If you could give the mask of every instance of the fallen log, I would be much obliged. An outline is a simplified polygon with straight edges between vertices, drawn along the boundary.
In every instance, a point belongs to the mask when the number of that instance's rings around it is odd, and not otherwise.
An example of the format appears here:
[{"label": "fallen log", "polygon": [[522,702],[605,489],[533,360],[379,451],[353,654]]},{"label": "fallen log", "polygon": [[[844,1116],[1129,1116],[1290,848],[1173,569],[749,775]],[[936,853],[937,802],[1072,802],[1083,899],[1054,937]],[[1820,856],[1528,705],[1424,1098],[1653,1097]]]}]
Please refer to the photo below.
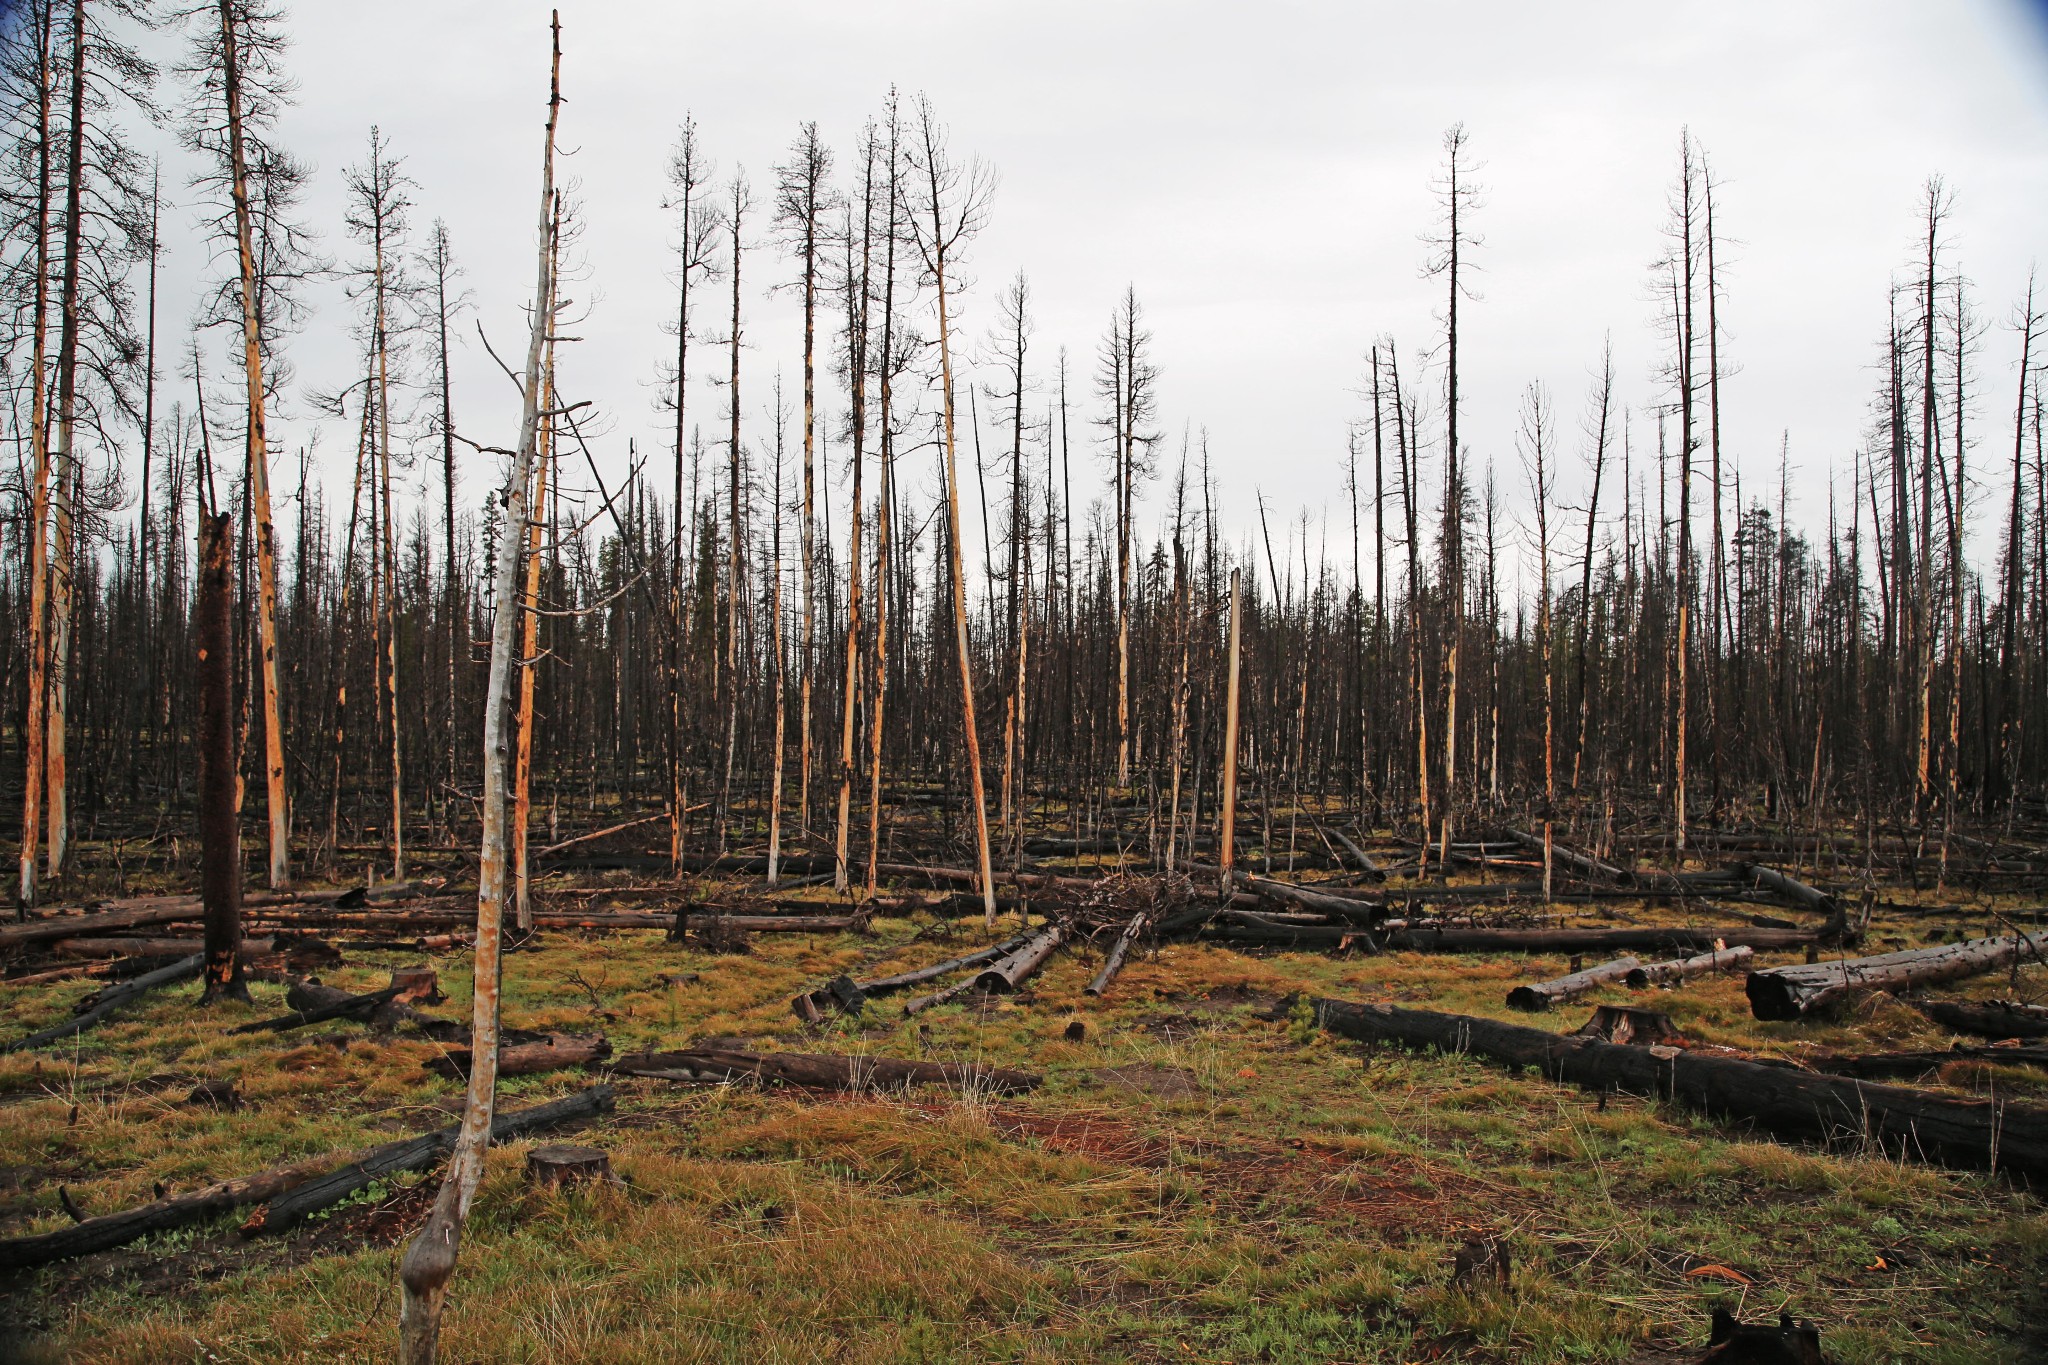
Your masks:
[{"label": "fallen log", "polygon": [[[240,1228],[243,1236],[283,1232],[306,1217],[346,1199],[350,1194],[386,1176],[429,1167],[454,1147],[461,1125],[453,1124],[422,1136],[377,1147],[329,1174],[300,1183],[273,1197]],[[611,1085],[602,1084],[539,1106],[497,1115],[491,1124],[490,1142],[501,1143],[580,1119],[611,1111],[617,1094]]]},{"label": "fallen log", "polygon": [[336,1018],[368,1018],[380,1007],[393,1001],[400,993],[401,987],[394,985],[375,992],[353,995],[295,1011],[287,1015],[241,1024],[227,1031],[233,1036],[260,1032],[280,1032]]},{"label": "fallen log", "polygon": [[[1707,951],[1718,943],[1766,950],[1799,947],[1824,941],[1824,929],[1784,929],[1720,926],[1702,928],[1649,926],[1619,929],[1546,929],[1413,926],[1376,931],[1336,926],[1270,924],[1208,925],[1203,937],[1258,946],[1338,948],[1369,945],[1381,951],[1458,952],[1540,952],[1569,953],[1648,950]],[[1241,912],[1232,912],[1238,919],[1250,919]]]},{"label": "fallen log", "polygon": [[1102,967],[1085,989],[1085,994],[1100,998],[1121,970],[1132,947],[1147,925],[1149,916],[1134,915],[1116,940]]},{"label": "fallen log", "polygon": [[1322,999],[1313,1001],[1318,1023],[1333,1032],[1362,1041],[1466,1053],[1517,1069],[1536,1066],[1545,1077],[1599,1092],[1619,1091],[1675,1101],[1717,1117],[1747,1121],[1776,1136],[1809,1139],[1873,1139],[1906,1154],[1952,1166],[2000,1169],[2027,1177],[2048,1176],[2048,1107],[1944,1095],[1672,1048],[1614,1044],[1471,1016]]},{"label": "fallen log", "polygon": [[973,987],[987,993],[1007,993],[1016,990],[1021,983],[1042,968],[1064,940],[1064,927],[1054,924],[1040,929],[1013,951],[995,960],[974,978]]},{"label": "fallen log", "polygon": [[1875,1078],[1918,1076],[1956,1061],[1977,1061],[2048,1068],[2048,1046],[1985,1047],[1960,1045],[1951,1049],[1867,1054],[1830,1054],[1809,1059],[1809,1064],[1814,1070],[1833,1075]]},{"label": "fallen log", "polygon": [[1968,1002],[1944,1002],[1919,1002],[1917,1008],[1931,1020],[1952,1030],[1993,1039],[2048,1037],[2048,1008],[2008,1001]]},{"label": "fallen log", "polygon": [[1733,947],[1717,947],[1696,956],[1641,966],[1626,974],[1624,983],[1633,989],[1644,989],[1654,985],[1670,985],[1690,977],[1745,968],[1753,958],[1754,949],[1746,944]]},{"label": "fallen log", "polygon": [[162,968],[104,988],[82,1001],[75,1018],[1,1045],[0,1053],[32,1049],[73,1036],[97,1025],[123,1006],[158,988],[198,977],[203,967],[203,954],[194,954]]},{"label": "fallen log", "polygon": [[1841,961],[1790,966],[1749,973],[1745,988],[1754,1016],[1761,1020],[1794,1020],[1833,1001],[1870,990],[1897,991],[1966,978],[2010,966],[2023,951],[2037,955],[2048,949],[2048,937],[2010,935]]},{"label": "fallen log", "polygon": [[[549,1034],[542,1041],[510,1044],[499,1049],[498,1071],[501,1076],[536,1074],[599,1062],[609,1057],[612,1049],[608,1038],[602,1035]],[[468,1078],[472,1058],[471,1049],[459,1047],[423,1063],[423,1068],[459,1080]]]},{"label": "fallen log", "polygon": [[1543,1010],[1553,1004],[1567,1001],[1601,986],[1621,980],[1643,965],[1635,957],[1623,957],[1601,965],[1585,969],[1554,980],[1518,985],[1509,992],[1505,1002],[1511,1008],[1527,1011]]},{"label": "fallen log", "polygon": [[868,997],[885,994],[1001,958],[1019,947],[1029,938],[1029,934],[1020,934],[1005,942],[929,966],[862,982],[839,977],[825,986],[792,998],[792,1009],[798,1018],[808,1023],[823,1020],[826,1010],[833,1008],[852,1010]]},{"label": "fallen log", "polygon": [[1322,914],[1337,916],[1352,922],[1368,923],[1384,915],[1384,904],[1379,894],[1354,892],[1349,895],[1340,895],[1240,872],[1236,876],[1236,882],[1259,895]]},{"label": "fallen log", "polygon": [[1834,898],[1767,866],[1756,863],[1741,864],[1740,871],[1760,886],[1768,889],[1797,907],[1831,915],[1840,913],[1841,908]]},{"label": "fallen log", "polygon": [[613,1073],[660,1079],[717,1082],[752,1079],[767,1083],[834,1091],[892,1088],[918,1084],[940,1084],[993,1093],[1014,1093],[1033,1089],[1041,1083],[1038,1075],[969,1063],[939,1063],[899,1059],[821,1054],[777,1053],[765,1054],[722,1048],[698,1048],[679,1051],[636,1053],[609,1064]]},{"label": "fallen log", "polygon": [[[122,1212],[85,1219],[73,1226],[48,1233],[0,1240],[0,1271],[17,1271],[115,1248],[153,1233],[188,1225],[239,1207],[268,1202],[274,1207],[314,1185],[333,1190],[347,1174],[374,1165],[378,1172],[341,1188],[323,1203],[304,1209],[307,1213],[335,1202],[382,1175],[427,1164],[454,1141],[456,1126],[419,1138],[369,1150],[325,1178],[337,1158],[330,1155],[211,1185],[189,1194],[163,1199]],[[502,1140],[611,1107],[611,1086],[600,1086],[563,1101],[501,1116],[493,1126],[493,1139]],[[244,1231],[273,1229],[265,1209]],[[424,1144],[430,1145],[425,1159],[414,1159],[408,1150]]]},{"label": "fallen log", "polygon": [[[373,1006],[363,1017],[374,1030],[391,1030],[402,1022],[417,1027],[428,1037],[443,1042],[468,1042],[468,1025],[424,1014],[407,1003],[405,986],[395,979],[386,989],[391,997]],[[286,1003],[296,1011],[307,1014],[364,998],[349,992],[316,982],[299,980],[288,984]]]},{"label": "fallen log", "polygon": [[[1566,847],[1553,840],[1549,848],[1553,863],[1560,863],[1589,878],[1608,880],[1623,886],[1632,885],[1636,880],[1632,873]],[[1530,833],[1509,829],[1508,834],[1515,843],[1540,855],[1544,849],[1543,841]]]}]

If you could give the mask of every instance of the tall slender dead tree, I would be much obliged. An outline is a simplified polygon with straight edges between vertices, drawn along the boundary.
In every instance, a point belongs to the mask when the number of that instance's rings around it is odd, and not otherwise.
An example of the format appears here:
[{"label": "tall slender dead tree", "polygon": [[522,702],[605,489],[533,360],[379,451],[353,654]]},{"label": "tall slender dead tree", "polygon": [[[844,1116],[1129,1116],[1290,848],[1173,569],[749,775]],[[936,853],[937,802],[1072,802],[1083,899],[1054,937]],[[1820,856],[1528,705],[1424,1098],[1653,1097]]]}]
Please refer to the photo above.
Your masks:
[{"label": "tall slender dead tree", "polygon": [[994,176],[977,161],[962,169],[948,155],[945,132],[927,98],[919,96],[917,126],[910,153],[919,201],[911,218],[915,241],[934,289],[941,374],[942,449],[951,562],[951,589],[962,704],[963,741],[967,757],[977,846],[978,874],[988,926],[993,927],[997,914],[978,727],[961,540],[955,430],[954,371],[951,344],[950,291],[961,287],[957,274],[963,245],[985,224]]},{"label": "tall slender dead tree", "polygon": [[538,219],[538,262],[527,354],[522,377],[523,402],[519,437],[504,491],[504,522],[496,545],[490,663],[484,714],[482,819],[471,1043],[471,1066],[462,1119],[448,1169],[429,1218],[401,1259],[400,1359],[403,1365],[433,1365],[440,1321],[469,1206],[482,1176],[493,1118],[498,1067],[500,961],[506,881],[507,695],[515,659],[518,577],[539,422],[543,348],[550,331],[553,309],[553,248],[554,154],[560,96],[560,29],[558,13],[551,16],[551,70]]}]

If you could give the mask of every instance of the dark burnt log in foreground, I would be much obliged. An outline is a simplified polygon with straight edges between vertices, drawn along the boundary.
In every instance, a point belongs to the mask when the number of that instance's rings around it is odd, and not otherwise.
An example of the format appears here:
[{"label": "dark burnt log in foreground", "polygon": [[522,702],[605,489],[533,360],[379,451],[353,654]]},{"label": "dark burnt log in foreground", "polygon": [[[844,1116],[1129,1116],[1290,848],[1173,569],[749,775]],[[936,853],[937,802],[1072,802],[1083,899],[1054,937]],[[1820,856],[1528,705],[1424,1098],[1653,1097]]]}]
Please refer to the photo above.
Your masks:
[{"label": "dark burnt log in foreground", "polygon": [[[416,1138],[380,1146],[328,1175],[299,1184],[273,1198],[240,1229],[245,1236],[286,1231],[297,1222],[336,1203],[385,1176],[429,1167],[454,1149],[461,1124],[454,1124]],[[612,1111],[617,1091],[610,1084],[601,1084],[542,1105],[493,1116],[489,1142],[500,1143]]]},{"label": "dark burnt log in foreground", "polygon": [[1527,1011],[1537,1011],[1574,998],[1602,986],[1620,981],[1643,966],[1638,959],[1628,956],[1578,971],[1561,978],[1516,986],[1507,994],[1506,1003],[1510,1008]]},{"label": "dark burnt log in foreground", "polygon": [[1332,1032],[1362,1041],[1469,1054],[1514,1068],[1535,1067],[1546,1077],[1598,1092],[1618,1091],[1674,1101],[1716,1117],[1747,1122],[1777,1137],[1830,1141],[1874,1139],[1905,1155],[1949,1166],[2006,1171],[2030,1179],[2048,1175],[2048,1107],[1953,1096],[1810,1073],[1796,1068],[1696,1053],[1682,1048],[1612,1044],[1581,1035],[1562,1035],[1479,1017],[1319,999],[1313,1001],[1318,1021]]},{"label": "dark burnt log in foreground", "polygon": [[2048,1037],[2048,1007],[2005,1001],[1965,1002],[1930,1001],[1917,1003],[1917,1008],[1931,1020],[1954,1031],[1994,1039]]},{"label": "dark burnt log in foreground", "polygon": [[841,1091],[893,1088],[910,1085],[938,1084],[997,1093],[1015,1093],[1037,1088],[1041,1078],[1030,1073],[975,1064],[929,1062],[877,1057],[789,1053],[764,1054],[725,1048],[698,1048],[679,1051],[635,1053],[612,1062],[608,1069],[617,1074],[660,1079],[705,1082],[751,1080],[810,1089]]},{"label": "dark burnt log in foreground", "polygon": [[[17,1271],[118,1247],[152,1233],[174,1229],[247,1205],[269,1203],[243,1228],[244,1233],[281,1230],[310,1213],[328,1207],[383,1176],[430,1165],[453,1144],[457,1128],[451,1126],[432,1133],[370,1149],[336,1170],[334,1154],[215,1184],[189,1194],[159,1200],[123,1212],[85,1219],[74,1226],[43,1234],[0,1240],[0,1271]],[[498,1116],[492,1130],[493,1141],[502,1141],[610,1110],[613,1087],[602,1085],[551,1103]]]},{"label": "dark burnt log in foreground", "polygon": [[74,1018],[1,1045],[0,1053],[38,1048],[76,1035],[102,1022],[123,1006],[160,987],[195,978],[201,975],[205,960],[203,953],[193,955],[159,969],[101,989],[80,1003]]},{"label": "dark burnt log in foreground", "polygon": [[1960,943],[1854,959],[1799,965],[1749,973],[1745,987],[1755,1018],[1772,1021],[1793,1020],[1830,1003],[1863,992],[1878,990],[1898,991],[1971,977],[2010,966],[2024,953],[2039,959],[2048,945],[2048,936],[2005,935]]},{"label": "dark burnt log in foreground", "polygon": [[1653,986],[1670,985],[1694,976],[1711,974],[1748,967],[1755,952],[1748,944],[1731,947],[1718,947],[1692,957],[1645,965],[1629,972],[1623,980],[1631,989],[1643,989]]}]

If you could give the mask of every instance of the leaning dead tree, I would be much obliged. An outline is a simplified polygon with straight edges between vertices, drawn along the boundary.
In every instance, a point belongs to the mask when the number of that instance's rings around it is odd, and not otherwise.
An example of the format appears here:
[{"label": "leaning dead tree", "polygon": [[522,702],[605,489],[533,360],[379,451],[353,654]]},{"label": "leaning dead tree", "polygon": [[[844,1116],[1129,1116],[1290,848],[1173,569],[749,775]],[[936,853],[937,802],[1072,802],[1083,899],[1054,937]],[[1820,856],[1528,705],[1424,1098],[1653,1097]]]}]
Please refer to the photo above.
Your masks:
[{"label": "leaning dead tree", "polygon": [[560,94],[560,26],[558,13],[551,16],[551,74],[539,197],[537,268],[528,349],[522,376],[523,399],[519,438],[504,489],[504,518],[493,569],[494,614],[483,735],[483,817],[476,924],[475,983],[471,1030],[471,1066],[461,1125],[443,1183],[428,1221],[408,1248],[399,1269],[402,1292],[400,1358],[408,1365],[430,1365],[435,1358],[441,1316],[468,1209],[482,1176],[496,1096],[500,956],[507,883],[506,776],[510,744],[506,720],[509,688],[515,661],[515,630],[522,614],[517,608],[524,529],[534,512],[527,501],[540,425],[543,353],[552,329],[554,309],[554,158]]}]

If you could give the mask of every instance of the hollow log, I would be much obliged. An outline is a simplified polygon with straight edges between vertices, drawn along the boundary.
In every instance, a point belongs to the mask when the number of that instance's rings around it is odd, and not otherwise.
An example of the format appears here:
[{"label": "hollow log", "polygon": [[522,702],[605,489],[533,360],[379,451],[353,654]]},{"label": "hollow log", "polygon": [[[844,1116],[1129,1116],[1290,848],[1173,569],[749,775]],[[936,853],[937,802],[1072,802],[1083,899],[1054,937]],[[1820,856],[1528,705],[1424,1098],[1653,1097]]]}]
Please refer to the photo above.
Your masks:
[{"label": "hollow log", "polygon": [[1545,1031],[1478,1017],[1320,999],[1313,1002],[1319,1022],[1330,1031],[1359,1040],[1466,1053],[1515,1068],[1536,1067],[1546,1077],[1601,1092],[1620,1091],[1675,1101],[1718,1117],[1746,1121],[1776,1136],[1806,1139],[1871,1138],[1907,1155],[1951,1166],[2000,1169],[2034,1179],[2048,1174],[2048,1107],[1936,1094],[1666,1047],[1640,1047]]},{"label": "hollow log", "polygon": [[1641,966],[1626,974],[1625,982],[1631,989],[1643,989],[1656,985],[1669,985],[1690,977],[1746,968],[1754,956],[1754,949],[1746,944],[1733,947],[1719,947],[1691,957]]},{"label": "hollow log", "polygon": [[663,1079],[716,1082],[750,1079],[805,1088],[837,1091],[890,1088],[916,1084],[939,1084],[998,1093],[1015,1093],[1036,1088],[1041,1078],[1025,1072],[972,1064],[924,1062],[900,1059],[819,1054],[780,1053],[764,1054],[724,1048],[698,1048],[679,1051],[632,1054],[610,1064],[609,1070],[619,1074]]},{"label": "hollow log", "polygon": [[1954,1031],[1995,1039],[2048,1037],[2048,1008],[2007,1001],[1967,1002],[1919,1002],[1917,1008],[1931,1020]]},{"label": "hollow log", "polygon": [[[498,1069],[501,1076],[535,1074],[598,1062],[610,1056],[612,1048],[604,1035],[551,1034],[539,1041],[511,1044],[500,1048]],[[466,1047],[451,1050],[424,1063],[425,1069],[456,1079],[467,1079],[472,1055]]]},{"label": "hollow log", "polygon": [[[461,1125],[454,1124],[427,1134],[375,1148],[332,1173],[299,1183],[272,1198],[242,1226],[243,1236],[283,1232],[308,1216],[339,1202],[384,1176],[427,1168],[453,1149]],[[615,1103],[615,1088],[602,1084],[545,1104],[494,1116],[490,1131],[490,1142],[501,1143],[577,1120],[609,1112]]]},{"label": "hollow log", "polygon": [[1793,1020],[1838,999],[1873,990],[1898,991],[1965,978],[2005,968],[2023,952],[2039,955],[2048,949],[2048,937],[2008,935],[1855,959],[1799,965],[1749,973],[1745,988],[1755,1017],[1761,1020]]},{"label": "hollow log", "polygon": [[1639,960],[1631,956],[1624,957],[1553,980],[1518,985],[1509,992],[1505,1002],[1509,1007],[1526,1011],[1542,1010],[1553,1004],[1569,1000],[1602,986],[1622,980],[1631,972],[1643,966]]},{"label": "hollow log", "polygon": [[1043,967],[1064,940],[1065,932],[1060,925],[1049,925],[1039,930],[1013,951],[994,961],[974,978],[973,987],[987,993],[1006,993],[1014,991],[1027,979]]},{"label": "hollow log", "polygon": [[0,1053],[37,1048],[73,1036],[97,1025],[123,1006],[160,987],[195,978],[201,975],[205,959],[203,953],[193,955],[154,971],[102,989],[81,1002],[75,1018],[1,1045]]},{"label": "hollow log", "polygon": [[[117,1213],[86,1219],[76,1225],[49,1233],[0,1240],[0,1270],[17,1271],[114,1248],[153,1233],[188,1225],[239,1207],[269,1201],[273,1207],[311,1187],[335,1188],[340,1177],[368,1166],[377,1166],[379,1175],[427,1164],[453,1141],[454,1127],[424,1137],[378,1147],[356,1156],[332,1175],[322,1176],[338,1159],[333,1154],[218,1183],[185,1195],[167,1198]],[[492,1135],[500,1140],[610,1108],[612,1087],[600,1086],[569,1099],[502,1116]],[[437,1144],[413,1165],[392,1164],[394,1152],[423,1144]],[[378,1177],[373,1174],[347,1185],[322,1203],[306,1208],[294,1217],[328,1206]],[[244,1231],[280,1229],[263,1209]]]}]

